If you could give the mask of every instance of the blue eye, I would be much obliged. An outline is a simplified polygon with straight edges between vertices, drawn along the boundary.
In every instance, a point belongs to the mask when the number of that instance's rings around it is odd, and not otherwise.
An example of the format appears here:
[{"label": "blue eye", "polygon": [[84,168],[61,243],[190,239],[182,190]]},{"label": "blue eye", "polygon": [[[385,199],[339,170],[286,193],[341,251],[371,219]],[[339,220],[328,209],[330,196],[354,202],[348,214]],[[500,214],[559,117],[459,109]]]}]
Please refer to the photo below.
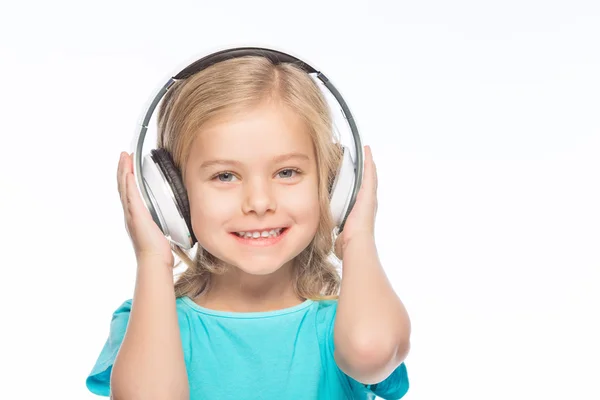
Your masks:
[{"label": "blue eye", "polygon": [[[300,172],[294,169],[284,169],[278,173],[279,176],[283,178],[289,178],[293,177],[295,173],[299,173]],[[285,172],[285,176],[280,175],[283,174],[284,174]]]},{"label": "blue eye", "polygon": [[233,174],[229,172],[225,172],[218,174],[216,177],[222,182],[231,182],[231,179],[235,178]]},{"label": "blue eye", "polygon": [[[216,175],[211,179],[217,179],[221,182],[228,183],[237,180],[237,177],[233,173],[229,172],[222,172]],[[277,176],[283,179],[290,179],[295,177],[295,175],[300,174],[299,170],[292,168],[288,168],[277,172]]]}]

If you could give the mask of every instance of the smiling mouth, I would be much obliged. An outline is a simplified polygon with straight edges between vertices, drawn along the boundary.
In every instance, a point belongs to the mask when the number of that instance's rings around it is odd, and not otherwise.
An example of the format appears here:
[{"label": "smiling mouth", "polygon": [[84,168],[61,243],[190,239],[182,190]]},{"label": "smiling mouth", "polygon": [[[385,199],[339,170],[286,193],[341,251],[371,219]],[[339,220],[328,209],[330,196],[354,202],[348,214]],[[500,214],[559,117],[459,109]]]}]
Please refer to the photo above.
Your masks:
[{"label": "smiling mouth", "polygon": [[257,240],[273,238],[278,237],[285,232],[289,228],[285,227],[280,228],[275,228],[267,230],[253,231],[231,232],[235,235],[240,238],[253,240]]}]

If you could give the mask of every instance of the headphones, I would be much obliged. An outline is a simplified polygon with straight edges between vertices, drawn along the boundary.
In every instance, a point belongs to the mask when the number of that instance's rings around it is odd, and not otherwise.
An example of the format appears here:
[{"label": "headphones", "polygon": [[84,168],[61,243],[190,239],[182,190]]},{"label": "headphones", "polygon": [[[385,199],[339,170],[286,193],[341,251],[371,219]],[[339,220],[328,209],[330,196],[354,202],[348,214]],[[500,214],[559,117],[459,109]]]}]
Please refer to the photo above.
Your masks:
[{"label": "headphones", "polygon": [[192,229],[188,196],[182,180],[180,171],[175,167],[172,157],[166,149],[162,148],[152,150],[142,158],[143,144],[151,117],[158,104],[175,82],[183,80],[219,62],[230,59],[249,56],[265,57],[274,64],[289,63],[295,64],[308,74],[319,79],[337,101],[352,133],[356,150],[354,163],[351,156],[349,147],[342,145],[343,155],[341,163],[330,190],[330,207],[336,228],[336,235],[340,233],[354,204],[361,185],[363,172],[363,152],[361,139],[353,117],[346,103],[339,92],[325,75],[304,62],[288,54],[276,50],[254,47],[241,47],[216,52],[195,61],[165,83],[151,101],[149,106],[143,115],[141,126],[133,143],[133,164],[135,180],[144,202],[155,222],[169,241],[184,249],[191,249],[197,241]]}]

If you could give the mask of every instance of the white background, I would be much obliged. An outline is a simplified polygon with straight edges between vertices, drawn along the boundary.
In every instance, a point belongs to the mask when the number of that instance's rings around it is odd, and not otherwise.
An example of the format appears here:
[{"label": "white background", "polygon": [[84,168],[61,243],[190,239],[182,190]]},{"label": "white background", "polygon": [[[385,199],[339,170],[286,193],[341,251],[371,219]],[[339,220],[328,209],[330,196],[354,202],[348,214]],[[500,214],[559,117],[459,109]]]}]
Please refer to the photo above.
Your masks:
[{"label": "white background", "polygon": [[0,11],[0,103],[1,139],[0,175],[2,339],[0,343],[3,398],[36,399],[93,399],[84,383],[106,339],[113,310],[133,293],[135,261],[123,223],[116,182],[118,153],[129,148],[141,110],[158,85],[189,61],[227,46],[254,45],[278,48],[304,58],[325,72],[343,93],[355,115],[365,143],[372,146],[379,173],[378,247],[385,269],[409,311],[413,323],[412,348],[407,360],[411,388],[405,399],[599,399],[600,217],[600,2],[595,0],[415,1],[244,2],[141,1],[55,2],[3,2]]}]

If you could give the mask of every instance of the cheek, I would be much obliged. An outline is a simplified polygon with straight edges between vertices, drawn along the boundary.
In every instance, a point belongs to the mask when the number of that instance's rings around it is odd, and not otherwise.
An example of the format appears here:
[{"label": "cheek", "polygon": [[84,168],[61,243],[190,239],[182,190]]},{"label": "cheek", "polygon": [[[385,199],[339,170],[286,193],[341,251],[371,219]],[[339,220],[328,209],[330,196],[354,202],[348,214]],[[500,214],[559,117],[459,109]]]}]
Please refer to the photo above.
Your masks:
[{"label": "cheek", "polygon": [[319,220],[320,214],[318,195],[316,184],[309,185],[300,185],[294,190],[288,191],[283,194],[282,195],[279,202],[281,209],[293,216],[296,223],[313,227],[317,225]]},{"label": "cheek", "polygon": [[[188,193],[193,229],[197,237],[202,236],[207,232],[214,231],[220,227],[226,222],[241,217],[241,198],[234,193],[213,193],[199,189]],[[320,214],[317,185],[311,181],[292,187],[283,187],[273,193],[278,209],[277,213],[283,213],[288,215],[298,224],[314,227],[318,225]]]},{"label": "cheek", "polygon": [[224,221],[231,219],[231,216],[235,214],[235,210],[239,210],[239,205],[235,196],[217,196],[213,193],[207,192],[203,193],[199,190],[188,194],[190,204],[191,218],[194,232],[198,238],[208,232],[215,232],[218,227],[222,227]]}]

